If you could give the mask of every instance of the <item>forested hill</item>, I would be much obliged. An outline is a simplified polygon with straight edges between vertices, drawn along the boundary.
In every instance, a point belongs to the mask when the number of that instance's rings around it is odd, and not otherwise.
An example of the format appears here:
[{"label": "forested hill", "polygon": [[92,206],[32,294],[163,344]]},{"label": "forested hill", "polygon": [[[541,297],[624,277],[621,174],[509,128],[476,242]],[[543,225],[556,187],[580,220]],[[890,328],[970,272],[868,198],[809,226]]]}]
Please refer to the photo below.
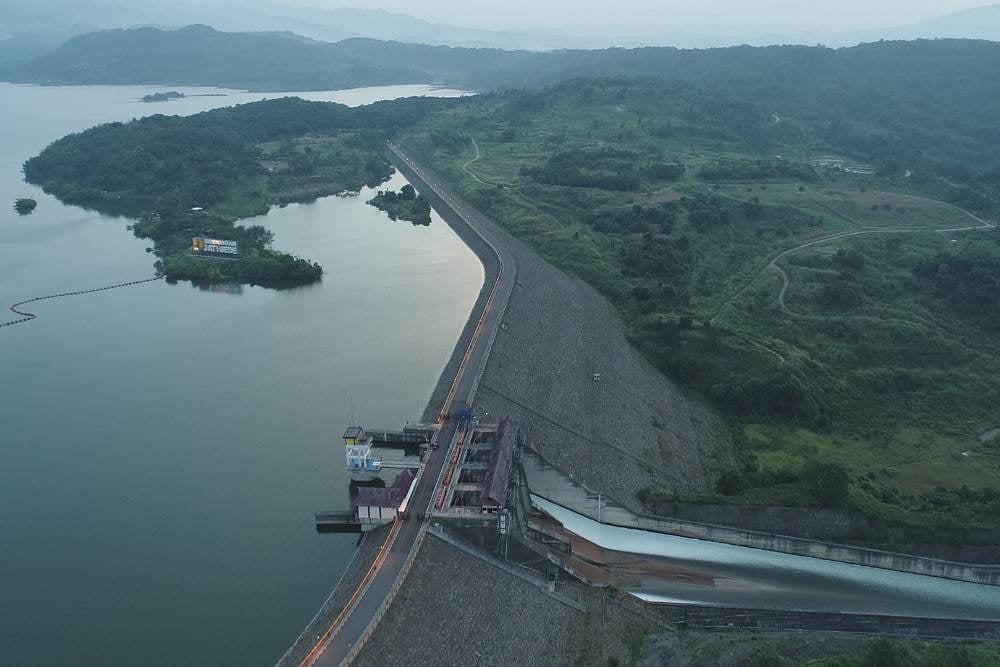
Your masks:
[{"label": "forested hill", "polygon": [[309,40],[290,33],[227,33],[196,25],[173,31],[145,28],[103,31],[74,37],[52,52],[29,62],[0,71],[0,78],[16,82],[69,85],[94,84],[165,84],[218,86],[257,90],[323,90],[375,85],[430,82],[431,74],[408,66],[401,58],[398,65],[376,64],[354,57],[330,44]]},{"label": "forested hill", "polygon": [[[52,84],[175,84],[228,86],[258,90],[295,91],[406,83],[438,83],[483,91],[516,88],[538,88],[576,77],[612,76],[645,77],[682,80],[735,97],[780,102],[772,111],[779,116],[837,112],[853,118],[870,112],[873,120],[898,127],[934,125],[937,121],[961,124],[960,133],[976,135],[976,142],[996,144],[1000,130],[993,121],[1000,112],[1000,43],[969,40],[927,40],[872,43],[845,49],[800,46],[742,47],[696,50],[665,47],[537,52],[442,47],[354,38],[335,43],[316,42],[290,33],[223,33],[201,25],[173,31],[146,28],[97,32],[73,38],[51,53],[23,64],[0,69],[0,80]],[[893,117],[882,117],[883,110],[891,108]]]}]

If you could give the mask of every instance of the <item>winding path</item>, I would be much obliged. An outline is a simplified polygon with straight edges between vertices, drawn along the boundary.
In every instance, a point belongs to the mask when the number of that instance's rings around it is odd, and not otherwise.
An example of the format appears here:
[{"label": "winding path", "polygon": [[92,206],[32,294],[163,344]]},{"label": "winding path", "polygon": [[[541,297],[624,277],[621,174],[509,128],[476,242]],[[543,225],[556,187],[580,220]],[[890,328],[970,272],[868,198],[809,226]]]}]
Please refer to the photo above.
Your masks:
[{"label": "winding path", "polygon": [[[793,317],[806,317],[795,313],[788,308],[785,301],[786,294],[790,286],[790,279],[787,273],[778,263],[781,259],[804,249],[832,241],[840,240],[850,237],[873,234],[888,233],[912,233],[932,231],[942,233],[995,229],[996,225],[976,216],[970,212],[948,203],[909,195],[902,195],[909,198],[941,204],[959,211],[980,224],[971,226],[947,228],[942,229],[934,227],[888,228],[873,228],[839,233],[826,237],[808,242],[787,250],[776,256],[765,268],[777,272],[782,281],[782,286],[779,292],[778,299],[779,306],[787,314]],[[752,280],[739,292],[741,293],[754,282]]]},{"label": "winding path", "polygon": [[[945,202],[918,196],[901,194],[899,196],[920,201],[938,204],[956,210],[979,224],[969,226],[942,228],[924,226],[905,228],[872,228],[850,231],[844,231],[809,241],[783,251],[770,260],[764,268],[750,278],[731,296],[719,308],[710,321],[713,326],[733,303],[755,284],[761,274],[767,271],[774,271],[782,281],[777,300],[780,308],[789,316],[799,318],[809,317],[791,311],[787,306],[786,297],[791,281],[785,269],[780,266],[779,261],[786,257],[807,248],[856,236],[890,233],[914,233],[931,231],[944,233],[995,229],[997,225],[982,218],[961,207]],[[748,342],[774,355],[784,364],[786,360],[780,353],[754,340],[744,337]]]},{"label": "winding path", "polygon": [[484,181],[479,176],[469,169],[469,167],[481,158],[481,151],[474,137],[469,136],[475,151],[475,156],[470,160],[463,164],[462,170],[480,184],[490,186],[495,186],[495,184]]}]

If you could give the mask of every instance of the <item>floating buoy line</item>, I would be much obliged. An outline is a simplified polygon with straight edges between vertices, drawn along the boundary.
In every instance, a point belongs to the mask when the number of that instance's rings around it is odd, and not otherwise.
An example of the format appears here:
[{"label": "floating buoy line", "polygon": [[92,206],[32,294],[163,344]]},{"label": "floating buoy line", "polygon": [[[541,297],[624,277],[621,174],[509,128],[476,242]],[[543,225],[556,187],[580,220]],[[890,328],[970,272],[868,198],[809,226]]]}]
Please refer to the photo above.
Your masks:
[{"label": "floating buoy line", "polygon": [[161,280],[165,274],[158,274],[151,278],[120,283],[108,286],[84,290],[73,291],[31,298],[14,304],[9,307],[10,311],[22,317],[0,324],[0,328],[28,322],[37,318],[36,314],[21,309],[21,307],[37,302],[61,298],[94,293],[143,284]]}]

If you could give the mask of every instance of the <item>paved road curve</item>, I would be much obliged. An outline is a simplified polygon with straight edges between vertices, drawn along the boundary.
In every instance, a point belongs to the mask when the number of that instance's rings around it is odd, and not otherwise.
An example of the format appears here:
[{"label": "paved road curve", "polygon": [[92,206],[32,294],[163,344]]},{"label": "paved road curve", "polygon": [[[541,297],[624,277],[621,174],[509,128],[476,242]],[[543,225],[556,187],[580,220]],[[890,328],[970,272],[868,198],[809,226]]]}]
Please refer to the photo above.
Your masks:
[{"label": "paved road curve", "polygon": [[[515,281],[515,267],[513,257],[499,244],[495,244],[488,225],[484,224],[482,216],[450,194],[436,178],[414,163],[409,156],[396,146],[388,144],[397,165],[418,189],[438,196],[431,199],[439,212],[466,225],[482,239],[499,260],[499,270],[442,409],[437,440],[449,445],[431,452],[408,508],[412,516],[430,515],[443,468],[456,442],[457,425],[454,419],[446,418],[454,410],[472,403]],[[344,662],[372,624],[376,622],[396,583],[404,573],[406,562],[417,545],[429,521],[414,519],[396,522],[372,567],[342,613],[302,664],[335,667]]]}]

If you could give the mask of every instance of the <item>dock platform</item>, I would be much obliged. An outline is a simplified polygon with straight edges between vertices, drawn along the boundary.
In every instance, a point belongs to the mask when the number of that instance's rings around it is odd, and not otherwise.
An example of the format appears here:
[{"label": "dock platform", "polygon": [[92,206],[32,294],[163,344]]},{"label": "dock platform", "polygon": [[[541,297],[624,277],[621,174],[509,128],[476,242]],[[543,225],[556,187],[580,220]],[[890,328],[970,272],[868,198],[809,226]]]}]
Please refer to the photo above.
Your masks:
[{"label": "dock platform", "polygon": [[322,511],[315,514],[316,528],[318,532],[362,532],[361,524],[353,511]]},{"label": "dock platform", "polygon": [[375,445],[380,447],[393,446],[399,447],[414,446],[431,441],[437,428],[433,425],[405,425],[402,431],[386,430],[381,429],[371,430],[366,429],[365,433],[372,438]]}]

